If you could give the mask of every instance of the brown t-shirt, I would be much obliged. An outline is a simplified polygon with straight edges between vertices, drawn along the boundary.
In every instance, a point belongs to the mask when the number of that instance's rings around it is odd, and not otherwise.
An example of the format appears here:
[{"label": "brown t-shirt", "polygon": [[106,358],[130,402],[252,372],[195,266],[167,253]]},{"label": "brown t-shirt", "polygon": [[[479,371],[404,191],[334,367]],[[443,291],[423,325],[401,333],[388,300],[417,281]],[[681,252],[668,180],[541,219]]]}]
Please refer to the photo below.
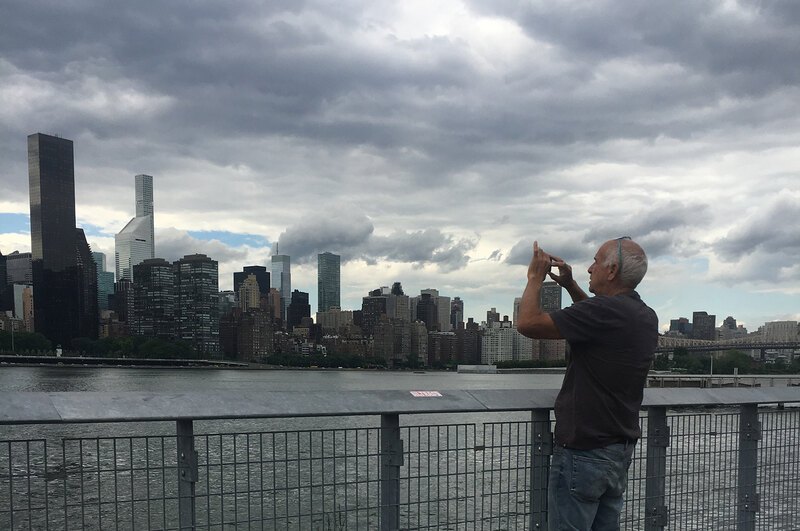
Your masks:
[{"label": "brown t-shirt", "polygon": [[639,415],[647,374],[658,342],[658,320],[654,311],[643,303],[637,292],[630,292],[614,296],[595,296],[576,303],[569,307],[550,314],[561,335],[570,345],[571,355],[562,386],[555,403],[556,426],[555,439],[557,444],[575,449],[589,450],[620,442],[636,440],[640,437]]}]

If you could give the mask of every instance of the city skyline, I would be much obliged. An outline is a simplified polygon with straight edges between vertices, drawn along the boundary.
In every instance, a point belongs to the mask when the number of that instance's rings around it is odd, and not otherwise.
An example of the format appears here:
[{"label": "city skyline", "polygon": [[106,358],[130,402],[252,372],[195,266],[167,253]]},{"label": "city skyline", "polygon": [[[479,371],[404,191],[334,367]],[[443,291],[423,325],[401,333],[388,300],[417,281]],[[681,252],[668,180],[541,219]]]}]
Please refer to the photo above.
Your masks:
[{"label": "city skyline", "polygon": [[[135,178],[136,206],[136,214],[115,238],[115,249],[119,250],[119,236],[133,223],[139,222],[140,228],[137,233],[154,235],[153,222],[153,191],[152,176],[139,174]],[[290,294],[285,299],[283,311],[285,315],[291,300],[291,256],[284,254],[272,254],[270,258],[272,270],[273,286]],[[659,316],[661,333],[669,330],[671,320],[685,316],[682,314],[669,316],[665,318]],[[320,282],[319,261],[323,255],[330,255],[336,257],[338,262],[339,256],[326,251],[317,256],[316,282],[318,287]],[[221,290],[235,290],[236,284],[235,278],[230,288],[220,274],[219,285]],[[365,294],[355,294],[352,299],[355,305],[351,307],[342,304],[343,309],[358,309],[361,297]],[[478,322],[488,307],[478,309],[474,315],[467,313],[468,317],[474,317]],[[507,315],[510,319],[516,310],[516,299],[512,304],[512,312],[498,311],[501,316]],[[146,245],[151,252],[155,246],[155,239],[148,238]],[[760,323],[750,324],[750,331],[754,331],[768,320]],[[315,308],[319,300],[310,296],[309,301]],[[244,266],[243,271],[252,268],[267,269],[263,266]],[[700,312],[705,313],[705,310],[694,309],[686,314],[691,315]],[[436,288],[420,288],[421,293],[432,290],[436,292]],[[718,313],[731,316],[730,312],[723,311]],[[800,320],[800,317],[790,318],[784,320]],[[388,287],[385,283],[373,287]],[[243,273],[234,271],[234,277]],[[195,251],[187,251],[187,254],[195,254]],[[503,308],[502,304],[491,308]],[[282,279],[289,279],[284,285]],[[91,254],[104,254],[99,251]],[[279,249],[276,243],[275,252]],[[65,142],[72,142],[68,138]],[[147,252],[143,247],[143,254]]]},{"label": "city skyline", "polygon": [[172,6],[137,4],[122,18],[108,5],[54,3],[52,10],[24,2],[0,10],[0,89],[4,127],[0,131],[0,252],[31,251],[24,137],[37,131],[56,132],[75,141],[76,225],[83,227],[92,250],[114,257],[114,237],[131,217],[131,176],[155,175],[157,256],[173,261],[193,252],[218,260],[221,289],[231,289],[232,273],[249,264],[269,265],[276,246],[292,260],[292,284],[317,303],[315,256],[326,250],[341,256],[341,306],[354,309],[367,291],[401,281],[410,294],[429,287],[464,301],[465,316],[481,317],[489,307],[512,316],[514,298],[521,296],[533,238],[574,265],[577,282],[586,288],[592,254],[604,240],[630,234],[650,255],[650,270],[639,292],[658,313],[662,330],[675,318],[699,311],[735,318],[750,329],[772,320],[800,320],[800,118],[795,111],[800,79],[792,65],[800,42],[800,19],[789,3],[695,2],[678,5],[624,1],[584,3],[354,2],[346,6],[313,1],[290,7],[269,4]]}]

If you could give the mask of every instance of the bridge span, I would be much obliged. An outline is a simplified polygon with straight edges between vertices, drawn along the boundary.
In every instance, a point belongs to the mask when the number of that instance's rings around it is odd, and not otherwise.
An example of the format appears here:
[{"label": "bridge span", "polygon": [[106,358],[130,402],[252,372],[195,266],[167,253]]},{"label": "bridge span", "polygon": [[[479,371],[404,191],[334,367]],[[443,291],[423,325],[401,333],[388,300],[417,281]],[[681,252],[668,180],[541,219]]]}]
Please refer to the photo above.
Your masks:
[{"label": "bridge span", "polygon": [[800,350],[800,338],[792,341],[774,341],[748,337],[724,340],[716,340],[718,341],[659,336],[658,346],[656,352],[660,353],[665,352],[671,352],[678,348],[683,348],[691,352],[707,352],[731,350]]}]

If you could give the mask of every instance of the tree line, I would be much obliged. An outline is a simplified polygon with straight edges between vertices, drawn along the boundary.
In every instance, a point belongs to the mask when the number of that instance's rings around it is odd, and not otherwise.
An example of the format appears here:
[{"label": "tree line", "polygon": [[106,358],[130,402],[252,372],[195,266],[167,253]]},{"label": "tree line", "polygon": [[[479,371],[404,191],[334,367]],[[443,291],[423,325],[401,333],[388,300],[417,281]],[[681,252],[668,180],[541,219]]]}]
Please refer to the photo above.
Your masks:
[{"label": "tree line", "polygon": [[[739,374],[793,374],[800,373],[800,357],[795,358],[792,362],[788,362],[781,358],[776,359],[774,363],[767,364],[753,358],[747,353],[736,350],[729,350],[720,355],[715,355],[713,359],[713,374],[734,374],[736,368]],[[658,370],[684,372],[691,374],[707,374],[711,372],[711,366],[712,362],[710,353],[690,352],[684,348],[676,348],[671,355],[667,353],[657,354],[654,360],[653,369]]]}]

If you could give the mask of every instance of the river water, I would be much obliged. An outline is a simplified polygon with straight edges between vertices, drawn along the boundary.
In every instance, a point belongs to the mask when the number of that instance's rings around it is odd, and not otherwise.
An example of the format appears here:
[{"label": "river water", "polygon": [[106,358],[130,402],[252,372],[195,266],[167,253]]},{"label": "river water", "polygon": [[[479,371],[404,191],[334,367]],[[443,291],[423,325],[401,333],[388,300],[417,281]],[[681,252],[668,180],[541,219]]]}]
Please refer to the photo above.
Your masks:
[{"label": "river water", "polygon": [[130,391],[176,392],[225,390],[258,391],[334,391],[357,390],[419,390],[532,389],[559,388],[563,378],[563,374],[461,374],[452,372],[436,371],[420,373],[412,372],[341,370],[271,370],[95,368],[51,367],[2,367],[0,371],[0,389],[6,391],[109,391],[113,392]]}]

